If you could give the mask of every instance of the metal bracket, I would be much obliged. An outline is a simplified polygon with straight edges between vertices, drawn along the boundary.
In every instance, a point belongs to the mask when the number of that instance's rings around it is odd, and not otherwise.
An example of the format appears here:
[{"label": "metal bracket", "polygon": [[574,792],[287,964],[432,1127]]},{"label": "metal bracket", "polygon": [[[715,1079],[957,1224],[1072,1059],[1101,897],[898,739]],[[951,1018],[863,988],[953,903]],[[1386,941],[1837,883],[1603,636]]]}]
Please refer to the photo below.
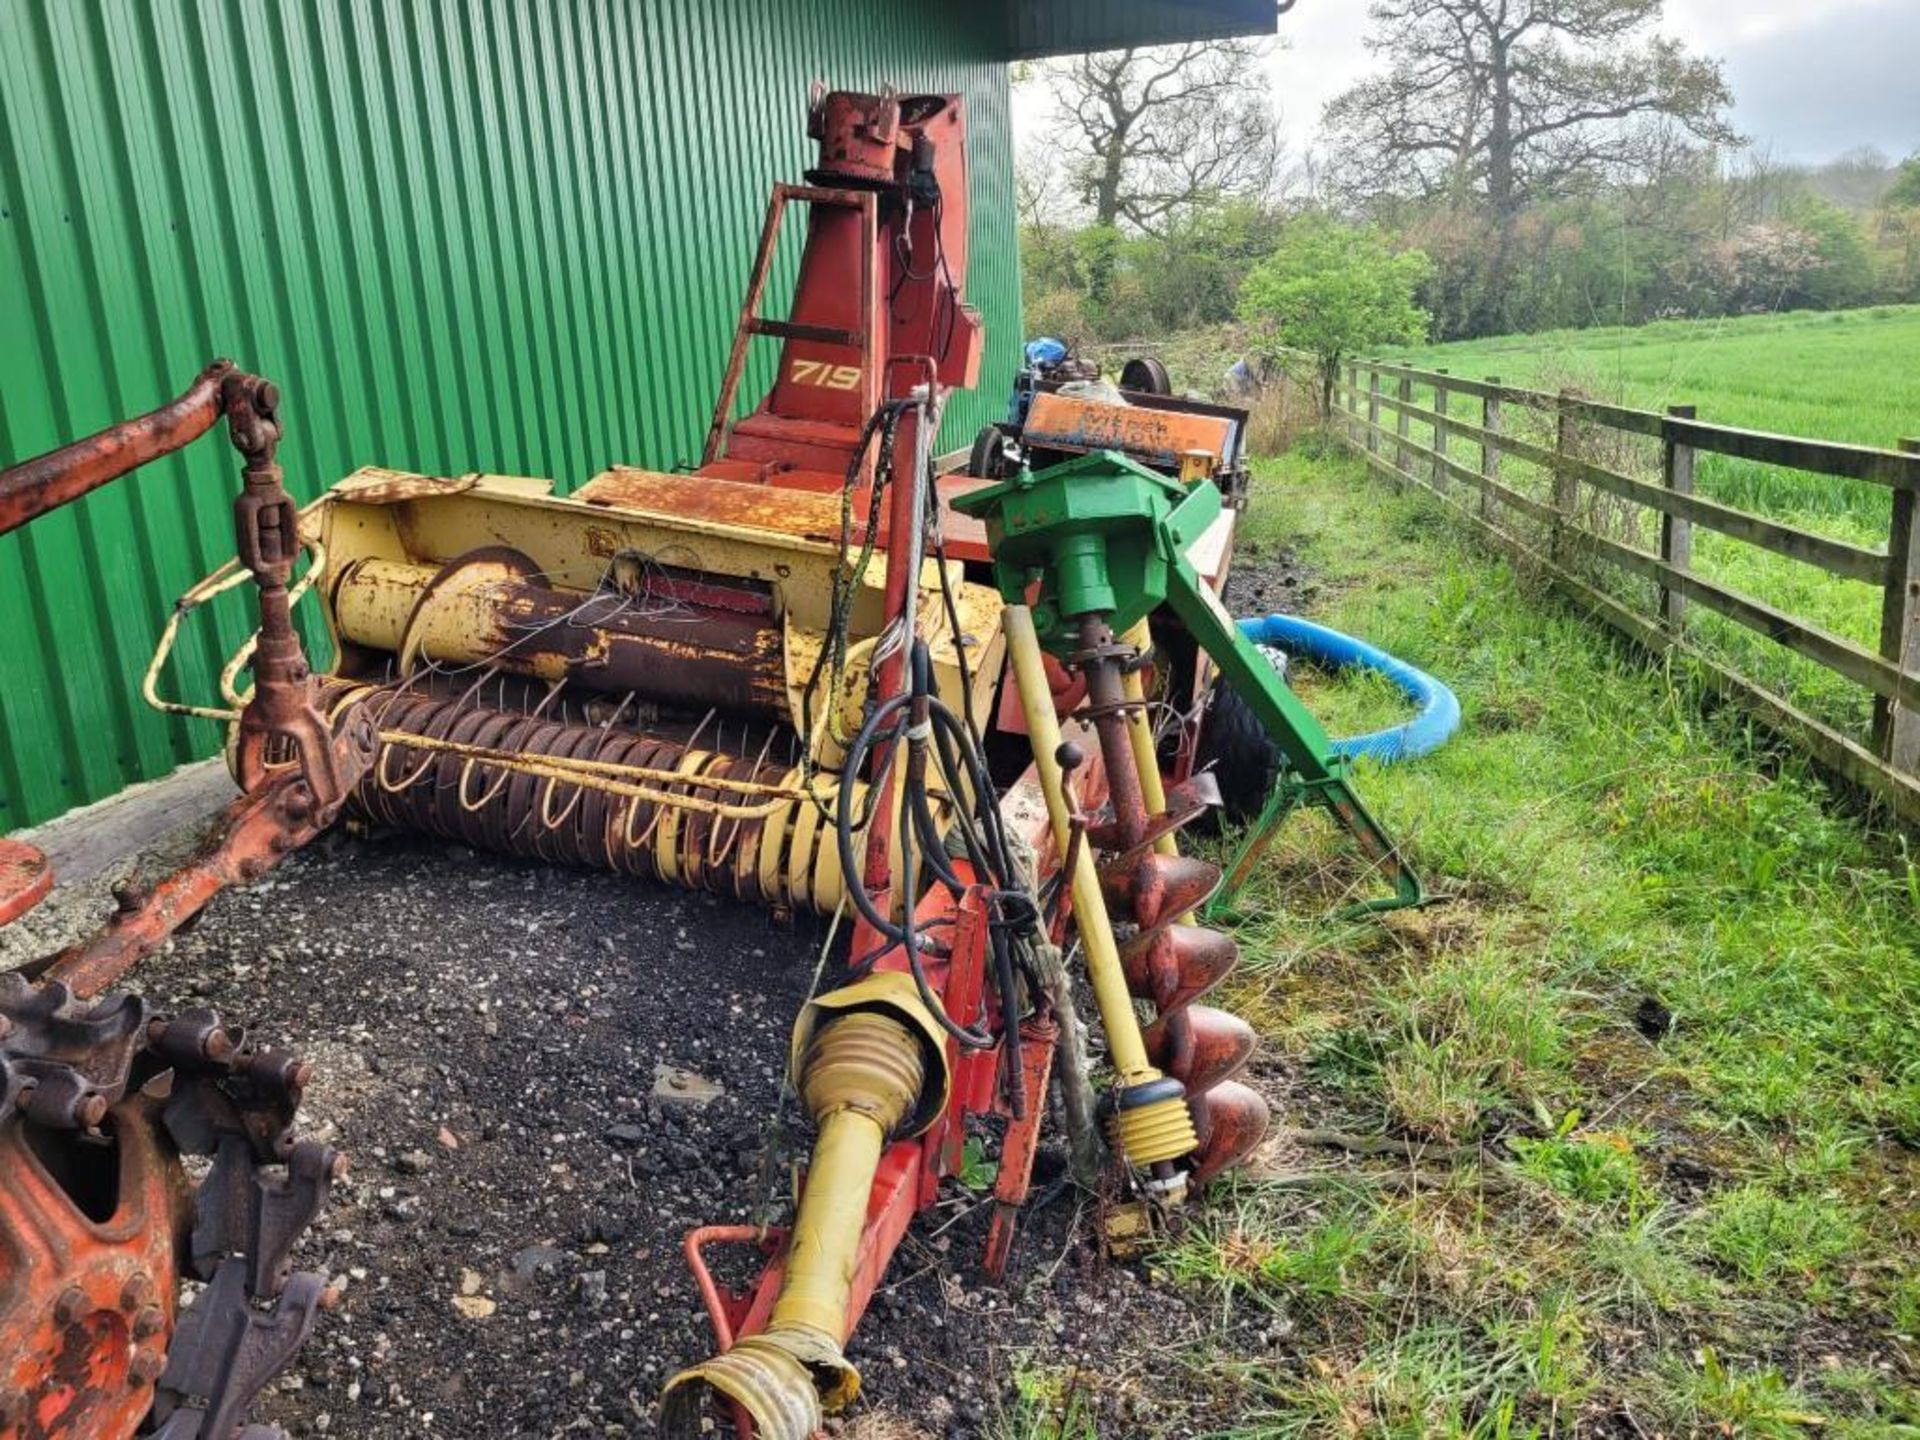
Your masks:
[{"label": "metal bracket", "polygon": [[[206,1289],[196,1297],[181,1318],[155,1398],[155,1414],[164,1420],[151,1440],[222,1440],[239,1430],[241,1420],[262,1388],[289,1363],[310,1332],[318,1311],[326,1307],[328,1292],[321,1276],[305,1272],[290,1277],[278,1301],[266,1309],[255,1308],[248,1298],[246,1261],[236,1256],[220,1264]],[[242,1440],[263,1440],[282,1434],[274,1427],[254,1426],[240,1432]]]},{"label": "metal bracket", "polygon": [[331,1147],[314,1141],[295,1145],[283,1176],[266,1176],[257,1167],[249,1142],[239,1133],[227,1133],[220,1141],[213,1167],[198,1189],[192,1244],[193,1266],[201,1278],[210,1278],[232,1257],[245,1257],[248,1293],[256,1298],[278,1295],[290,1280],[292,1246],[322,1210],[342,1158]]}]

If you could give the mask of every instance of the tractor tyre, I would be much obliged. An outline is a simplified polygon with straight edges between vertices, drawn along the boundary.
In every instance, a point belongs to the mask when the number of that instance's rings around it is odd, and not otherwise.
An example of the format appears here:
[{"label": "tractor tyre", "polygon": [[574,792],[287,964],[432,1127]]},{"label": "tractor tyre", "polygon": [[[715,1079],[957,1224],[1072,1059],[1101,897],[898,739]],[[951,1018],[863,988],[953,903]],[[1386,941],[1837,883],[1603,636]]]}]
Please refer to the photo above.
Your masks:
[{"label": "tractor tyre", "polygon": [[1128,360],[1120,372],[1119,385],[1121,390],[1160,396],[1170,396],[1173,392],[1170,375],[1164,364],[1157,357],[1143,356]]},{"label": "tractor tyre", "polygon": [[[1283,756],[1250,706],[1222,677],[1214,679],[1195,757],[1195,770],[1211,768],[1219,784],[1224,818],[1235,823],[1246,823],[1259,817],[1284,768]],[[1285,680],[1286,662],[1283,654],[1260,647]]]},{"label": "tractor tyre", "polygon": [[1000,426],[989,423],[979,431],[971,449],[966,470],[967,475],[985,479],[998,480],[1006,478],[1008,471],[1006,452],[1007,436]]},{"label": "tractor tyre", "polygon": [[1211,769],[1219,785],[1224,819],[1243,824],[1257,817],[1280,774],[1280,754],[1251,708],[1230,686],[1218,678],[1214,683],[1196,754],[1196,769]]}]

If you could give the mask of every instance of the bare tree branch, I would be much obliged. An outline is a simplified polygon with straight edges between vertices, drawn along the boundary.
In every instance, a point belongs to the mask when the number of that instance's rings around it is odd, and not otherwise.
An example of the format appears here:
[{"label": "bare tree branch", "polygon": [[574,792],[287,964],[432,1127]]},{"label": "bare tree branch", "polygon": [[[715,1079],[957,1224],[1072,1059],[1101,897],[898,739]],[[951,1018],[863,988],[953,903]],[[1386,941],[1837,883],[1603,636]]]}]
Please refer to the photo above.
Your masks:
[{"label": "bare tree branch", "polygon": [[1648,34],[1660,17],[1662,0],[1374,0],[1369,46],[1388,60],[1387,72],[1358,84],[1328,105],[1325,117],[1348,198],[1366,200],[1384,195],[1481,200],[1505,224],[1526,205],[1601,182],[1643,176],[1659,157],[1661,121],[1711,145],[1739,142],[1723,116],[1732,100],[1716,62],[1689,56],[1675,41]]},{"label": "bare tree branch", "polygon": [[1208,41],[1148,50],[1130,49],[1080,56],[1041,68],[1040,79],[1056,88],[1055,141],[1074,192],[1099,224],[1155,231],[1207,200],[1265,193],[1274,185],[1280,153],[1277,122],[1257,67],[1265,51],[1245,41]]}]

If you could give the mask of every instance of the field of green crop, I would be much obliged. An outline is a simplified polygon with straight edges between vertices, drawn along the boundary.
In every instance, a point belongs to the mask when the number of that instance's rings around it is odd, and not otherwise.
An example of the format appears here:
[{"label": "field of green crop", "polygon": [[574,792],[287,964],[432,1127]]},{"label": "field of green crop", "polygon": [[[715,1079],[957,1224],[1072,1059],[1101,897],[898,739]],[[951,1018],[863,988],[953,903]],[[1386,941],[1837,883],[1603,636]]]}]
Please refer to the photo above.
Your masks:
[{"label": "field of green crop", "polygon": [[1884,446],[1920,433],[1920,306],[1893,306],[1853,311],[1778,314],[1493,338],[1407,352],[1416,363],[1478,378],[1494,374],[1511,383],[1587,381],[1628,403],[1652,408],[1691,403],[1699,407],[1701,419],[1753,428]]},{"label": "field of green crop", "polygon": [[[1694,404],[1701,420],[1792,435],[1892,447],[1905,437],[1920,436],[1920,306],[1892,306],[1853,311],[1779,314],[1501,337],[1402,352],[1408,363],[1550,390],[1570,386],[1595,397],[1644,408]],[[1792,477],[1767,467],[1715,460],[1701,480],[1730,502],[1855,520],[1873,540],[1885,537],[1885,492],[1853,482]]]},{"label": "field of green crop", "polygon": [[[1406,351],[1397,357],[1415,365],[1547,391],[1566,389],[1593,398],[1649,409],[1691,403],[1702,420],[1758,430],[1889,447],[1920,433],[1920,305],[1844,312],[1785,314],[1507,337]],[[1771,519],[1875,549],[1885,547],[1891,506],[1884,487],[1703,454],[1695,483],[1705,495]],[[1830,577],[1820,570],[1696,528],[1693,564],[1700,573],[1863,647],[1878,645],[1881,601],[1878,587]],[[1828,722],[1863,739],[1871,707],[1866,693],[1765,638],[1695,607],[1694,642]],[[1615,470],[1657,480],[1659,455],[1653,443],[1598,430],[1582,439],[1586,457]],[[1603,527],[1625,542],[1650,550],[1656,521],[1652,513],[1617,505],[1602,518]],[[1545,500],[1551,481],[1535,467],[1509,462],[1502,481]],[[1552,444],[1550,421],[1508,408],[1508,428],[1536,427],[1530,439]],[[1625,595],[1645,612],[1652,595]],[[1461,397],[1469,421],[1479,419],[1475,403]],[[1424,427],[1414,426],[1414,442],[1426,443]],[[1622,592],[1645,581],[1612,585]],[[1422,387],[1415,403],[1430,404]]]}]

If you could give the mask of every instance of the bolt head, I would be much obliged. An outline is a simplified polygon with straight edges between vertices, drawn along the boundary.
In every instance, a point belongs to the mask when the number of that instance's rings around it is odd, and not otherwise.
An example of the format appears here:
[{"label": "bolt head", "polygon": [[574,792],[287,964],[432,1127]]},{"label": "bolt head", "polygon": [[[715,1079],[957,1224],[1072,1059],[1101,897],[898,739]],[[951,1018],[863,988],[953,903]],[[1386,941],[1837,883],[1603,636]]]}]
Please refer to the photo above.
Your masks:
[{"label": "bolt head", "polygon": [[120,1308],[127,1313],[142,1311],[153,1305],[156,1291],[152,1278],[144,1272],[137,1272],[126,1281],[120,1296]]},{"label": "bolt head", "polygon": [[162,1355],[152,1350],[143,1350],[135,1354],[129,1364],[127,1373],[129,1385],[135,1388],[144,1388],[155,1384],[164,1372],[166,1363]]},{"label": "bolt head", "polygon": [[91,1303],[84,1291],[77,1287],[68,1287],[56,1300],[53,1312],[54,1322],[63,1327],[72,1326],[86,1317],[92,1309]]},{"label": "bolt head", "polygon": [[148,1306],[138,1311],[132,1322],[131,1332],[136,1340],[148,1339],[164,1331],[166,1321],[164,1312],[158,1306]]}]

